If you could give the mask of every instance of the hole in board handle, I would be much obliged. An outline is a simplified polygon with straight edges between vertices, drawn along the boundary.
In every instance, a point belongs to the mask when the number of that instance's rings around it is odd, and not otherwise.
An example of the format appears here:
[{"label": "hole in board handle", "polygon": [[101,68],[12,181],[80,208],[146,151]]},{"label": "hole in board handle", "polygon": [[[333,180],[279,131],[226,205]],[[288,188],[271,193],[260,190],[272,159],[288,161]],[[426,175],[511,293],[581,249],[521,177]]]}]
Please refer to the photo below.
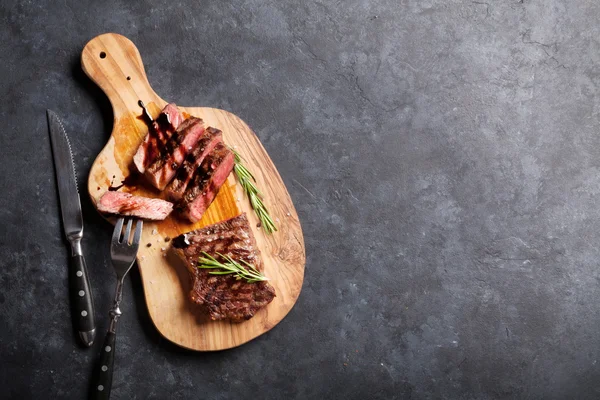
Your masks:
[{"label": "hole in board handle", "polygon": [[100,58],[104,59],[105,57],[106,59],[106,54],[104,51],[99,54]]},{"label": "hole in board handle", "polygon": [[132,79],[131,78],[130,76],[126,76],[128,77],[126,78],[128,81]]}]

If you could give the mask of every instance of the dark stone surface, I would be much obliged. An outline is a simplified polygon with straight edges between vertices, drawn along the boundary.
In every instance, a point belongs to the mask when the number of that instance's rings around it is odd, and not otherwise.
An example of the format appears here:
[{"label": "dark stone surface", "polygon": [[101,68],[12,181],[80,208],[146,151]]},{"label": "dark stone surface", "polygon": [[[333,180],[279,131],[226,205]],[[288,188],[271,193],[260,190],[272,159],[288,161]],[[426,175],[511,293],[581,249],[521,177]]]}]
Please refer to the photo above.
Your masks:
[{"label": "dark stone surface", "polygon": [[[598,31],[600,4],[593,0],[534,0],[478,1],[420,0],[272,1],[70,2],[3,1],[0,6],[1,99],[1,185],[0,390],[3,398],[83,398],[101,339],[92,350],[79,348],[71,331],[67,299],[67,251],[62,236],[45,113],[47,107],[60,113],[70,134],[82,181],[110,133],[112,116],[106,97],[80,72],[79,57],[86,40],[112,30],[128,36],[139,47],[152,85],[163,97],[181,104],[223,108],[238,114],[256,131],[284,178],[302,220],[307,250],[306,280],[299,301],[287,318],[271,332],[235,350],[209,354],[188,352],[161,339],[149,320],[137,271],[128,279],[118,340],[113,398],[300,399],[339,398],[366,399],[412,398],[479,399],[512,398],[552,399],[600,397],[600,249],[600,41]],[[95,213],[84,196],[85,243],[101,333],[107,328],[106,315],[114,284],[106,250],[111,230]]]}]

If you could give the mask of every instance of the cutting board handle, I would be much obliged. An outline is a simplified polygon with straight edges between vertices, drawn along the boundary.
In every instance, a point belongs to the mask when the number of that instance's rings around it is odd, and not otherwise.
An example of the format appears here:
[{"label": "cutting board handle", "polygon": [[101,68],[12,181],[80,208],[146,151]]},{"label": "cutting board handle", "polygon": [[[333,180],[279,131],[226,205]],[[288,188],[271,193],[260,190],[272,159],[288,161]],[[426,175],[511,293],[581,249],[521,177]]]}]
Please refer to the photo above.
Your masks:
[{"label": "cutting board handle", "polygon": [[166,104],[151,88],[146,75],[140,53],[132,41],[121,35],[113,33],[107,33],[95,37],[87,43],[82,52],[81,61],[83,70],[104,92],[108,97],[112,105],[115,118],[138,107],[139,99],[147,104],[153,102],[160,106]]}]

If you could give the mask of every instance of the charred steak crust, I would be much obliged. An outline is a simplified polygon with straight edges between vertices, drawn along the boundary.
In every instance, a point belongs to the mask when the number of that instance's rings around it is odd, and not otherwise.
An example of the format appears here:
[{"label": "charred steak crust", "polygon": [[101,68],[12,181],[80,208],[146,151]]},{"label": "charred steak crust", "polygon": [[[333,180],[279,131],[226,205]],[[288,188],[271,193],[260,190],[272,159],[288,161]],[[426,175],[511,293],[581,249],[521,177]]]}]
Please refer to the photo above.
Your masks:
[{"label": "charred steak crust", "polygon": [[198,221],[214,199],[220,188],[227,178],[234,166],[234,155],[222,142],[217,144],[213,150],[205,157],[201,164],[197,169],[184,194],[176,208],[193,222]]},{"label": "charred steak crust", "polygon": [[145,175],[149,182],[159,190],[163,190],[173,177],[185,158],[193,149],[204,132],[204,124],[202,119],[194,117],[190,117],[182,122],[176,131],[171,136],[161,151],[160,156],[145,170]]},{"label": "charred steak crust", "polygon": [[254,316],[257,311],[271,302],[275,296],[275,289],[267,282],[248,283],[242,280],[237,280],[233,275],[210,275],[210,270],[197,268],[198,259],[203,251],[219,259],[217,252],[237,260],[243,260],[255,266],[259,271],[263,271],[263,263],[247,218],[245,213],[231,219],[181,235],[172,240],[172,245],[180,256],[184,259],[192,280],[191,301],[201,306],[213,321],[227,319],[237,322],[247,320]]},{"label": "charred steak crust", "polygon": [[171,182],[166,189],[171,200],[178,201],[184,194],[197,169],[205,158],[217,144],[222,142],[222,132],[216,128],[208,127],[198,142],[194,150],[189,154],[187,156],[181,167],[177,172],[174,179]]}]

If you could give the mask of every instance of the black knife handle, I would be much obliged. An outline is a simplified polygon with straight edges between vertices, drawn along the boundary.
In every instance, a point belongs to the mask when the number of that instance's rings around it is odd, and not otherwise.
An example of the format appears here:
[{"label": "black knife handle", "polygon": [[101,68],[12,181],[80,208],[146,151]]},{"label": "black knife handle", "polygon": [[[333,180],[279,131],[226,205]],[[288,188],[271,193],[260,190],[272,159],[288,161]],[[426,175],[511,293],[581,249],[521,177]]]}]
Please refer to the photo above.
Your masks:
[{"label": "black knife handle", "polygon": [[89,347],[92,345],[95,335],[95,316],[93,302],[93,298],[89,281],[88,273],[84,257],[81,255],[74,255],[71,257],[70,280],[70,292],[73,314],[74,325],[79,334],[81,340],[85,346]]},{"label": "black knife handle", "polygon": [[94,400],[109,400],[112,384],[114,359],[116,336],[115,332],[108,331],[100,354],[98,366],[91,390],[90,398]]}]

